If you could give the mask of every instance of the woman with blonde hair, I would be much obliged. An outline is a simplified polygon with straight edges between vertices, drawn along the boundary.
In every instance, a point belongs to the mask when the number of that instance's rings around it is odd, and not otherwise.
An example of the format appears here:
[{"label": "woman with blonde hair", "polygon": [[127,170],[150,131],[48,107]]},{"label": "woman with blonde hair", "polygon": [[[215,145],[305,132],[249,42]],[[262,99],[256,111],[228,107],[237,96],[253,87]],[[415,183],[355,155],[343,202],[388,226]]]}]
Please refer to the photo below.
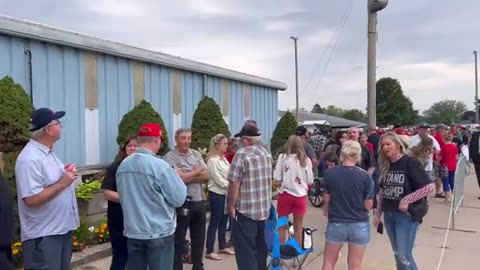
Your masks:
[{"label": "woman with blonde hair", "polygon": [[326,171],[324,179],[326,188],[324,211],[324,215],[329,217],[326,232],[326,239],[324,257],[323,270],[333,270],[337,262],[340,251],[343,245],[348,243],[348,269],[361,269],[362,261],[366,248],[370,241],[370,228],[368,211],[373,207],[374,188],[374,184],[372,179],[368,172],[356,166],[361,158],[362,148],[359,142],[352,140],[348,140],[343,144],[340,154],[340,165],[331,168]]},{"label": "woman with blonde hair", "polygon": [[[308,186],[312,184],[314,179],[311,159],[306,155],[302,141],[298,136],[293,135],[288,138],[286,146],[285,153],[280,155],[274,173],[274,180],[280,183],[279,193],[277,207],[277,212],[279,217],[288,216],[293,213],[293,219],[294,235],[300,245],[302,243],[303,219],[307,209],[307,196]],[[287,225],[279,229],[280,243],[285,243],[287,236]]]},{"label": "woman with blonde hair", "polygon": [[[390,132],[383,135],[380,140],[380,151],[379,155],[380,175],[380,189],[378,197],[378,205],[374,219],[374,226],[378,228],[382,214],[385,213],[384,218],[385,228],[389,237],[395,258],[397,270],[401,270],[405,269],[418,270],[418,268],[413,257],[413,251],[417,230],[419,225],[428,211],[428,206],[425,198],[434,190],[434,184],[426,173],[425,168],[417,158],[406,155],[405,147],[398,135]],[[429,151],[427,146],[422,152],[419,147],[411,150],[423,155]],[[426,140],[424,145],[429,145]]]},{"label": "woman with blonde hair", "polygon": [[226,195],[228,190],[229,182],[226,180],[230,165],[225,156],[228,144],[228,138],[222,134],[218,134],[211,139],[209,151],[207,155],[207,167],[209,175],[208,190],[208,197],[210,205],[211,216],[207,231],[206,248],[206,258],[214,260],[220,260],[223,258],[214,252],[215,235],[218,230],[218,237],[219,253],[234,255],[234,252],[226,247],[226,232],[228,217],[225,212]]}]

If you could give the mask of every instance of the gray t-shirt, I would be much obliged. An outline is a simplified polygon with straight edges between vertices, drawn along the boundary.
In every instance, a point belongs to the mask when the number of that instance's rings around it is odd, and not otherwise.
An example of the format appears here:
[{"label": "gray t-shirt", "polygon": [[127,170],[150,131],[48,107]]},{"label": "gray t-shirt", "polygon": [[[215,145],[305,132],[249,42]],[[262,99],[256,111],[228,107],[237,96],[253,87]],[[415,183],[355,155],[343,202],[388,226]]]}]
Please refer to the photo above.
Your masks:
[{"label": "gray t-shirt", "polygon": [[326,172],[324,178],[326,186],[326,191],[330,196],[329,211],[328,216],[329,222],[345,223],[368,222],[369,220],[368,211],[364,206],[364,200],[373,199],[374,193],[374,184],[372,179],[365,170],[355,166],[344,166],[340,165],[329,169]]},{"label": "gray t-shirt", "polygon": [[303,145],[304,145],[304,149],[305,151],[307,156],[312,160],[316,160],[317,158],[315,151],[313,147],[310,143],[306,142],[304,142]]},{"label": "gray t-shirt", "polygon": [[[191,172],[194,168],[201,167],[206,168],[206,165],[202,157],[201,153],[190,148],[187,154],[180,152],[175,148],[166,154],[164,158],[167,163],[176,168],[178,168],[185,172]],[[192,201],[196,202],[205,200],[204,188],[203,184],[199,183],[188,183],[187,186],[187,195],[192,197]]]}]

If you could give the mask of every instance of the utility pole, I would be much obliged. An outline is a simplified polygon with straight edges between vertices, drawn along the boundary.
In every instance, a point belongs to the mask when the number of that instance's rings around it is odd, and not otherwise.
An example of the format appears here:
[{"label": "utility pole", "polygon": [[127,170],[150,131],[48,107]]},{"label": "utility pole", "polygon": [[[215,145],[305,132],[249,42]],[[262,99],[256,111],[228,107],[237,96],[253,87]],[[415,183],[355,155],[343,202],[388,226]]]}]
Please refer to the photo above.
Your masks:
[{"label": "utility pole", "polygon": [[294,41],[295,60],[295,73],[296,91],[296,121],[299,122],[299,95],[298,76],[298,62],[297,47],[297,43],[298,37],[291,36],[290,38]]},{"label": "utility pole", "polygon": [[377,125],[376,122],[376,52],[377,30],[377,12],[385,8],[388,4],[388,0],[368,0],[368,53],[367,76],[367,96],[368,118],[368,127],[371,129],[375,129]]},{"label": "utility pole", "polygon": [[475,108],[475,124],[479,124],[479,110],[478,91],[478,78],[477,59],[477,50],[473,51],[475,63]]}]

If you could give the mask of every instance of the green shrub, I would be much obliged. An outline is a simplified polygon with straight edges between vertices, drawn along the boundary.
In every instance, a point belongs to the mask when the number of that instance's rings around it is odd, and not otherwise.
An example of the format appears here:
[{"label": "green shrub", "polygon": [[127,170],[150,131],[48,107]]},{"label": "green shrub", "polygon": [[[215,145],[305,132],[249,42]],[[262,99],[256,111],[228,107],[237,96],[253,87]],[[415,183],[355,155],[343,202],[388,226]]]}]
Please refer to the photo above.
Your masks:
[{"label": "green shrub", "polygon": [[297,122],[294,117],[292,113],[286,112],[281,118],[278,122],[272,136],[271,141],[271,150],[272,154],[276,155],[282,148],[285,144],[289,136],[294,135],[297,126]]},{"label": "green shrub", "polygon": [[89,181],[83,182],[76,187],[76,197],[81,200],[88,202],[89,201],[93,198],[94,193],[100,190],[101,188],[101,181],[99,180],[91,180]]},{"label": "green shrub", "polygon": [[[15,164],[17,156],[28,141],[30,136],[30,120],[33,109],[30,99],[20,84],[16,84],[10,77],[4,77],[0,82],[0,150],[3,154],[4,168],[4,175],[11,189],[13,200],[13,211],[17,214],[17,207],[15,173]],[[19,224],[18,215],[14,214],[14,233],[13,237],[15,240],[19,239]]]},{"label": "green shrub", "polygon": [[199,103],[197,108],[193,116],[191,130],[192,128],[192,137],[191,148],[197,150],[202,149],[209,148],[210,141],[215,135],[220,134],[230,137],[230,132],[227,124],[224,119],[220,108],[217,104],[212,98],[208,97],[204,97]]},{"label": "green shrub", "polygon": [[163,146],[157,154],[164,155],[169,151],[167,130],[163,121],[159,113],[155,111],[149,102],[142,100],[142,101],[126,114],[125,114],[120,122],[118,129],[117,143],[121,145],[127,137],[133,134],[137,134],[138,130],[143,124],[150,123],[156,123],[160,125],[162,129],[162,140]]}]

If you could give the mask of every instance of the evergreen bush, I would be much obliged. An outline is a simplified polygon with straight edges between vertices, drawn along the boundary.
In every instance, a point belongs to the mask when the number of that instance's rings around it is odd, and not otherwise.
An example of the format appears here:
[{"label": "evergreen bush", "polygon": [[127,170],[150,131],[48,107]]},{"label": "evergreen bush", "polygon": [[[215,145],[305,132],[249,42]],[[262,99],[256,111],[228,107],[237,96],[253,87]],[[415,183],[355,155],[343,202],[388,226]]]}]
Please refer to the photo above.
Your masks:
[{"label": "evergreen bush", "polygon": [[192,131],[192,137],[191,148],[197,150],[206,148],[208,151],[210,141],[215,135],[220,134],[230,137],[230,134],[228,126],[224,119],[221,111],[219,106],[212,98],[208,97],[204,97],[199,103],[197,108],[193,116],[191,129]]},{"label": "evergreen bush", "polygon": [[125,114],[120,122],[118,129],[117,143],[121,145],[127,137],[133,134],[137,134],[138,130],[143,124],[150,123],[156,123],[160,125],[162,129],[162,141],[163,145],[157,154],[164,155],[169,151],[168,138],[167,130],[163,121],[159,113],[155,111],[155,110],[148,101],[142,100],[139,104],[135,106],[132,110]]},{"label": "evergreen bush", "polygon": [[[11,77],[4,77],[0,82],[0,150],[3,154],[4,170],[4,176],[10,186],[13,198],[13,210],[15,214],[17,207],[16,193],[15,170],[15,164],[17,156],[28,141],[30,136],[30,120],[33,109],[30,98],[23,89],[21,85],[15,83]],[[19,225],[18,216],[14,214],[14,239],[19,239]]]},{"label": "evergreen bush", "polygon": [[287,111],[281,118],[278,122],[274,131],[270,142],[271,144],[271,152],[275,155],[279,153],[286,142],[289,136],[294,135],[297,126],[297,122],[293,114]]}]

